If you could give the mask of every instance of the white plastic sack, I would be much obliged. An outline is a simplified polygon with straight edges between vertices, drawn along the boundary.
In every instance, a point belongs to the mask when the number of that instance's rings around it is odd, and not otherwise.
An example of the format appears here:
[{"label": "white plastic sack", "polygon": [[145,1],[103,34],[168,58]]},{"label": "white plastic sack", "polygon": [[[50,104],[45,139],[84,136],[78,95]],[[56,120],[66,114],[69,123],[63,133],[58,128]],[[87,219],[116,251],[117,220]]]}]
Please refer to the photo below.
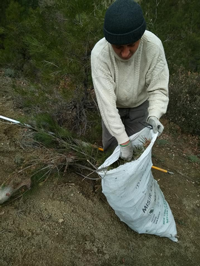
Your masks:
[{"label": "white plastic sack", "polygon": [[149,145],[138,159],[134,161],[128,162],[114,169],[108,171],[105,169],[119,159],[120,151],[120,146],[116,147],[112,155],[98,168],[98,172],[102,179],[102,191],[106,197],[108,202],[115,212],[117,216],[131,228],[135,231],[139,233],[153,234],[162,237],[167,237],[176,242],[178,241],[176,237],[177,233],[176,226],[172,212],[157,182],[153,177],[151,170],[152,165],[151,154],[152,148],[157,137],[157,134],[154,134],[153,131],[148,128],[144,128],[144,129],[130,137],[133,146],[141,145],[141,137],[152,141]]}]

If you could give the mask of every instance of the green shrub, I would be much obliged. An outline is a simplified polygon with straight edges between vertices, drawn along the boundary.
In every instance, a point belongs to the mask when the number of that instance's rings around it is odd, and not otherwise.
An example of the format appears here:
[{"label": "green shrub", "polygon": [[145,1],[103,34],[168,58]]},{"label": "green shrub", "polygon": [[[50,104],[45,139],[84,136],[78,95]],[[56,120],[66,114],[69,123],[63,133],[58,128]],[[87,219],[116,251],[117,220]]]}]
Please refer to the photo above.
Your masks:
[{"label": "green shrub", "polygon": [[199,54],[200,40],[199,36],[200,24],[200,18],[199,14],[200,6],[200,0],[176,0],[178,1],[170,0],[161,0],[163,1],[147,0],[149,1],[142,0],[141,3],[144,13],[145,18],[147,23],[147,29],[153,32],[162,40],[165,50],[171,73],[177,71],[180,66],[183,66],[187,69],[191,71],[200,71],[200,58]]},{"label": "green shrub", "polygon": [[188,157],[189,161],[191,161],[193,163],[200,163],[200,159],[195,155],[189,155]]}]

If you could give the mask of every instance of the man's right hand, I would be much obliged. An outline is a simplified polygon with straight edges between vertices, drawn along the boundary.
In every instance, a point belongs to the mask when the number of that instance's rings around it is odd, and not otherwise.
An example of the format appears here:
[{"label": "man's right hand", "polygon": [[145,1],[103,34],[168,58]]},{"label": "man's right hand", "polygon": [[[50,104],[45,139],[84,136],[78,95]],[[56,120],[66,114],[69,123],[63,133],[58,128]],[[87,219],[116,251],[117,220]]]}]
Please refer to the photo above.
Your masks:
[{"label": "man's right hand", "polygon": [[130,141],[127,142],[122,144],[120,144],[120,156],[123,160],[130,161],[132,159],[133,155],[133,149],[132,145]]}]

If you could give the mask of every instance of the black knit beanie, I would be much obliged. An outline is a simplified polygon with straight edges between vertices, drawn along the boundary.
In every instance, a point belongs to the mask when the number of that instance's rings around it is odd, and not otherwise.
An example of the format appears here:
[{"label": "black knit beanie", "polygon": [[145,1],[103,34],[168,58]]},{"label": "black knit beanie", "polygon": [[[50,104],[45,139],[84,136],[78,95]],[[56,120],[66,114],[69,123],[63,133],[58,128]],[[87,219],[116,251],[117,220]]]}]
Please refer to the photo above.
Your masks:
[{"label": "black knit beanie", "polygon": [[133,43],[139,40],[143,35],[146,28],[146,23],[143,16],[142,10],[139,4],[132,0],[116,0],[107,10],[105,15],[104,26],[104,35],[107,41],[112,44],[119,45],[124,45]]}]

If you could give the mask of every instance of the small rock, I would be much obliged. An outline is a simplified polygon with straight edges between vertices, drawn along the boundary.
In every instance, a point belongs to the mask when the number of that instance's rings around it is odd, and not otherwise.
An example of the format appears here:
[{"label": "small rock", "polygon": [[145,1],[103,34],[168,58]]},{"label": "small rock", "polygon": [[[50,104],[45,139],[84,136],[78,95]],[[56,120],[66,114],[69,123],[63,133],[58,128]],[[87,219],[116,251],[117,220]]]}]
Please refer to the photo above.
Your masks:
[{"label": "small rock", "polygon": [[104,257],[105,259],[109,259],[109,255],[107,253]]},{"label": "small rock", "polygon": [[16,154],[14,161],[17,165],[21,165],[23,163],[24,159],[22,155],[18,153],[19,154]]}]

